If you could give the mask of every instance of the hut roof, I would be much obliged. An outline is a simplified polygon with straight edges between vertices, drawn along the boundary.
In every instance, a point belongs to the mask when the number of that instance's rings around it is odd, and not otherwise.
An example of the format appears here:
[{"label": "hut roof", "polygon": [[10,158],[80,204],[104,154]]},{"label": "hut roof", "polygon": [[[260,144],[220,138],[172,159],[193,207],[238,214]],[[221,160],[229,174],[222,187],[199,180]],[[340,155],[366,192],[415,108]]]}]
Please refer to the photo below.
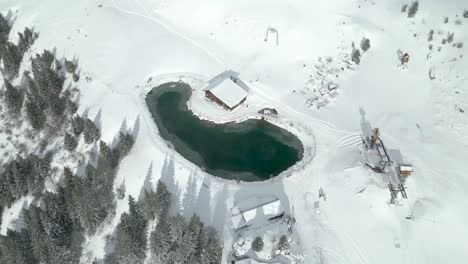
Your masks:
[{"label": "hut roof", "polygon": [[243,100],[248,94],[248,92],[236,84],[237,79],[233,78],[226,78],[218,84],[212,87],[209,91],[215,96],[226,104],[229,108],[233,108]]}]

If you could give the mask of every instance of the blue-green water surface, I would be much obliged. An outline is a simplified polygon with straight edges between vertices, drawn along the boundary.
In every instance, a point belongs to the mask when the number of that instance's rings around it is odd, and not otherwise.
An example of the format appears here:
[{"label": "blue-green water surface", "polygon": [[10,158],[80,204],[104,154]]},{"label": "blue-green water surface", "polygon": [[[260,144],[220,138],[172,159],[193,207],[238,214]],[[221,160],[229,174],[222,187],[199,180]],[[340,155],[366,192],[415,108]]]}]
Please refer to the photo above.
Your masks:
[{"label": "blue-green water surface", "polygon": [[172,144],[175,150],[188,160],[196,164],[211,174],[222,178],[249,181],[258,181],[268,179],[277,175],[291,166],[301,159],[303,154],[303,146],[297,137],[285,130],[263,120],[251,119],[238,123],[216,124],[212,122],[200,119],[188,109],[187,102],[191,95],[191,87],[184,83],[177,82],[175,83],[167,83],[153,89],[147,96],[146,101],[153,118],[158,127],[161,136]]}]

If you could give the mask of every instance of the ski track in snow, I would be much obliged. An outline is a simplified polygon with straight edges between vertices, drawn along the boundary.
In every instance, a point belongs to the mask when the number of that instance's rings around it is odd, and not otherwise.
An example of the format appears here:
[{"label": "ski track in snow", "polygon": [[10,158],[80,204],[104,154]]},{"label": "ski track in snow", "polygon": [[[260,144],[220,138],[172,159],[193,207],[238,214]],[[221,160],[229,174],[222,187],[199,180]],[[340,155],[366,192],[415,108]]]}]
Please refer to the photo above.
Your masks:
[{"label": "ski track in snow", "polygon": [[115,0],[112,0],[112,5],[103,5],[103,7],[106,7],[113,8],[118,11],[131,15],[137,16],[151,21],[157,24],[162,27],[169,32],[188,42],[204,51],[206,54],[213,58],[216,62],[222,66],[226,65],[211,51],[207,48],[200,44],[194,40],[184,35],[173,28],[164,23],[159,19],[152,17],[136,12],[131,11],[120,7],[115,2]]},{"label": "ski track in snow", "polygon": [[[267,101],[274,102],[276,105],[281,106],[281,110],[286,110],[293,114],[298,115],[305,118],[313,124],[315,128],[320,134],[325,135],[331,131],[349,134],[353,134],[354,132],[347,131],[338,129],[333,125],[326,121],[314,118],[309,115],[304,114],[294,109],[287,104],[279,101],[270,96],[268,96],[266,92],[261,91],[254,86],[252,86],[257,93],[263,97]],[[112,5],[104,5],[102,6],[113,8],[119,11],[127,14],[141,17],[152,21],[157,24],[161,26],[168,31],[187,41],[198,48],[202,49],[203,51],[215,60],[221,65],[227,65],[221,61],[214,53],[204,46],[164,23],[159,19],[126,9],[119,7],[115,2],[115,0],[112,0]],[[140,7],[143,6],[139,3]]]}]

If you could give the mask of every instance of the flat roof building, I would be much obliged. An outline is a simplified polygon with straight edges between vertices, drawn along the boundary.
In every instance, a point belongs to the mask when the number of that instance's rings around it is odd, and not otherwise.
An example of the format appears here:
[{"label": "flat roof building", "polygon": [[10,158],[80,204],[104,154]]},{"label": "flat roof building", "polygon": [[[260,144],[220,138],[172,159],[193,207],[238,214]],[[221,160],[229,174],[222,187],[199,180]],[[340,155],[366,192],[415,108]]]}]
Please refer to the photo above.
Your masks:
[{"label": "flat roof building", "polygon": [[244,200],[235,205],[231,210],[232,215],[231,218],[231,222],[235,230],[252,224],[253,222],[257,221],[261,222],[281,216],[285,212],[283,207],[279,199],[273,196],[262,196],[260,197],[251,197],[250,199]]}]

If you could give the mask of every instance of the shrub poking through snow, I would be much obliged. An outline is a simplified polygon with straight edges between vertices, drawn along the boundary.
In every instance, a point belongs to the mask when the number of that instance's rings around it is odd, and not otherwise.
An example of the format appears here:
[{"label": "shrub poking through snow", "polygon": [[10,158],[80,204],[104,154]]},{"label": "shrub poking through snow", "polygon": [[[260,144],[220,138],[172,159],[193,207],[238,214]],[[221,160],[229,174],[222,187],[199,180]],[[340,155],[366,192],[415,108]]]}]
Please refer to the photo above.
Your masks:
[{"label": "shrub poking through snow", "polygon": [[464,18],[468,18],[468,10],[464,10],[463,15]]},{"label": "shrub poking through snow", "polygon": [[412,5],[409,6],[408,13],[408,18],[410,18],[414,17],[417,12],[419,8],[419,3],[420,2],[416,1],[410,4]]},{"label": "shrub poking through snow", "polygon": [[361,63],[360,62],[361,54],[359,50],[360,49],[353,49],[351,56],[352,61],[356,63],[357,64]]},{"label": "shrub poking through snow", "polygon": [[452,43],[454,39],[454,33],[448,33],[447,36],[447,41],[448,43]]},{"label": "shrub poking through snow", "polygon": [[367,38],[363,37],[361,41],[361,42],[360,46],[363,51],[365,52],[369,50],[370,48],[370,40]]},{"label": "shrub poking through snow", "polygon": [[262,250],[264,246],[264,243],[261,237],[256,237],[254,241],[253,241],[251,246],[254,251],[258,252]]},{"label": "shrub poking through snow", "polygon": [[431,29],[428,34],[428,41],[432,41],[433,39],[434,31],[435,30]]}]

